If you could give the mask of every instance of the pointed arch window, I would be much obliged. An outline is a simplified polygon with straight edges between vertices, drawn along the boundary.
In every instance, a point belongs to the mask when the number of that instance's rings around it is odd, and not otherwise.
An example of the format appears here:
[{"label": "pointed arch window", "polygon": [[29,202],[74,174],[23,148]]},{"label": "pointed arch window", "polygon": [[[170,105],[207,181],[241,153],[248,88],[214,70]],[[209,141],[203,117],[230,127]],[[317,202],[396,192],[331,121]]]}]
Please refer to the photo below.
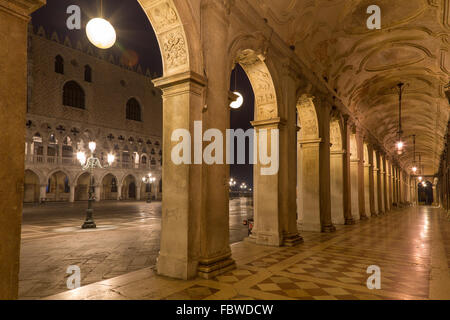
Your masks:
[{"label": "pointed arch window", "polygon": [[141,107],[139,103],[135,98],[130,98],[132,99],[128,100],[126,107],[126,119],[136,121],[141,121]]},{"label": "pointed arch window", "polygon": [[74,81],[69,81],[64,85],[63,92],[63,105],[81,109],[85,109],[85,94],[82,88],[79,84]]},{"label": "pointed arch window", "polygon": [[84,80],[87,82],[91,83],[92,81],[92,68],[88,65],[86,65],[84,69],[85,69],[84,72]]},{"label": "pointed arch window", "polygon": [[55,72],[60,74],[64,74],[64,60],[61,55],[57,55],[55,58]]}]

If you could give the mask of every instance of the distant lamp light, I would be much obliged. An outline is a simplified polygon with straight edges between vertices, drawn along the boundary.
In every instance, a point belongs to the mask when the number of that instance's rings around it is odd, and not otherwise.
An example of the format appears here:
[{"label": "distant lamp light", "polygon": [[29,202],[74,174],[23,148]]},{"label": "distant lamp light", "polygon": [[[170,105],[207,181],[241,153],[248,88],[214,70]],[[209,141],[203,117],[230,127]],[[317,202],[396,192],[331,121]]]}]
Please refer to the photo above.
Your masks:
[{"label": "distant lamp light", "polygon": [[403,153],[404,143],[402,141],[398,141],[396,144],[396,146],[398,154],[402,154]]},{"label": "distant lamp light", "polygon": [[96,143],[94,142],[89,142],[89,148],[92,153],[94,153],[96,149]]},{"label": "distant lamp light", "polygon": [[422,182],[423,178],[424,177],[419,176],[421,177],[418,177],[419,182]]},{"label": "distant lamp light", "polygon": [[86,163],[86,155],[85,153],[80,151],[81,152],[77,152],[77,158],[80,163],[80,164],[84,166]]},{"label": "distant lamp light", "polygon": [[236,91],[232,93],[234,93],[237,97],[238,96],[236,100],[230,103],[230,107],[233,109],[238,109],[243,105],[244,99],[241,93],[240,93]]},{"label": "distant lamp light", "polygon": [[94,18],[87,23],[86,29],[86,33],[89,40],[93,45],[101,49],[109,49],[115,44],[116,40],[116,33],[114,28],[111,23],[106,20],[102,18]]},{"label": "distant lamp light", "polygon": [[114,163],[115,159],[115,156],[112,154],[108,154],[107,157],[107,161],[110,166]]},{"label": "distant lamp light", "polygon": [[423,181],[422,184],[423,187],[427,187],[427,185],[425,181]]},{"label": "distant lamp light", "polygon": [[417,167],[414,166],[412,169],[413,173],[415,174],[417,171],[418,170]]}]

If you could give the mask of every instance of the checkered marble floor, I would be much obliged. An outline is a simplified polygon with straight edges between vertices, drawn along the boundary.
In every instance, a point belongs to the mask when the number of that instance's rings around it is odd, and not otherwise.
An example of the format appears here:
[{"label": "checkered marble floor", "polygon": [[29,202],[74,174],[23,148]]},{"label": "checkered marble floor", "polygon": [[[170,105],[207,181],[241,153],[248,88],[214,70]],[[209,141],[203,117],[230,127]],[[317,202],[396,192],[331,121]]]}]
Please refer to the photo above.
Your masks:
[{"label": "checkered marble floor", "polygon": [[[337,233],[327,234],[307,232],[301,233],[306,242],[292,248],[277,248],[257,246],[248,242],[237,243],[231,247],[237,264],[236,269],[210,280],[197,279],[190,281],[171,280],[155,275],[153,271],[144,270],[100,283],[55,296],[49,299],[124,299],[231,300],[399,300],[450,299],[449,257],[450,253],[450,222],[439,208],[419,207],[392,211],[386,215],[361,222],[353,226],[338,226]],[[368,290],[367,281],[370,276],[367,272],[368,266],[378,266],[381,271],[381,289]]]}]

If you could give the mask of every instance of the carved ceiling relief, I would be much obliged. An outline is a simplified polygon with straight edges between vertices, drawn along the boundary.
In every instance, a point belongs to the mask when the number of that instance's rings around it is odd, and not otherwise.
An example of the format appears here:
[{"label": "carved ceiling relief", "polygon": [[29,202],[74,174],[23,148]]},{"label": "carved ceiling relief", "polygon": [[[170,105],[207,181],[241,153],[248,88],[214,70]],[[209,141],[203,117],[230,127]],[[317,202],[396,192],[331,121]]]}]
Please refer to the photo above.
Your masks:
[{"label": "carved ceiling relief", "polygon": [[[397,137],[398,115],[398,97],[395,92],[388,92],[401,81],[410,85],[409,92],[404,96],[403,107],[403,124],[405,135],[415,134],[419,137],[417,141],[417,149],[424,154],[426,174],[434,174],[437,170],[443,148],[443,137],[449,116],[449,109],[441,88],[449,82],[450,60],[448,56],[448,37],[450,26],[450,1],[426,0],[380,0],[375,3],[370,0],[343,1],[339,0],[314,0],[280,1],[275,4],[268,0],[252,1],[268,19],[270,25],[290,45],[295,45],[295,52],[316,74],[332,88],[336,88],[338,98],[351,110],[357,114],[363,126],[383,142],[386,149],[390,151]],[[374,3],[381,8],[381,30],[368,30],[367,25],[367,8]],[[411,142],[406,144],[407,151],[399,159],[403,166],[412,162]],[[308,126],[302,125],[302,130]]]}]

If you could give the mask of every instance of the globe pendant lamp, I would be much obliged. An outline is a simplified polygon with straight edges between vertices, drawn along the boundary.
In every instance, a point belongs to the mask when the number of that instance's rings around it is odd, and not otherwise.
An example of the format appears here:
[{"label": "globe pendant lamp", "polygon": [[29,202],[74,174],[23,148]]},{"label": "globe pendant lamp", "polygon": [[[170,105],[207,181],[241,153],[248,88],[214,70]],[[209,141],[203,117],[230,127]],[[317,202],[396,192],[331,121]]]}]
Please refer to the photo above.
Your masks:
[{"label": "globe pendant lamp", "polygon": [[89,40],[93,45],[101,49],[109,49],[115,44],[116,40],[116,33],[114,28],[109,21],[103,19],[103,5],[101,0],[101,17],[91,19],[88,23],[86,27],[86,33]]},{"label": "globe pendant lamp", "polygon": [[244,101],[242,94],[237,91],[236,92],[237,82],[237,71],[238,73],[237,65],[234,72],[234,89],[233,93],[237,96],[237,99],[229,104],[232,109],[238,109],[243,105]]}]

